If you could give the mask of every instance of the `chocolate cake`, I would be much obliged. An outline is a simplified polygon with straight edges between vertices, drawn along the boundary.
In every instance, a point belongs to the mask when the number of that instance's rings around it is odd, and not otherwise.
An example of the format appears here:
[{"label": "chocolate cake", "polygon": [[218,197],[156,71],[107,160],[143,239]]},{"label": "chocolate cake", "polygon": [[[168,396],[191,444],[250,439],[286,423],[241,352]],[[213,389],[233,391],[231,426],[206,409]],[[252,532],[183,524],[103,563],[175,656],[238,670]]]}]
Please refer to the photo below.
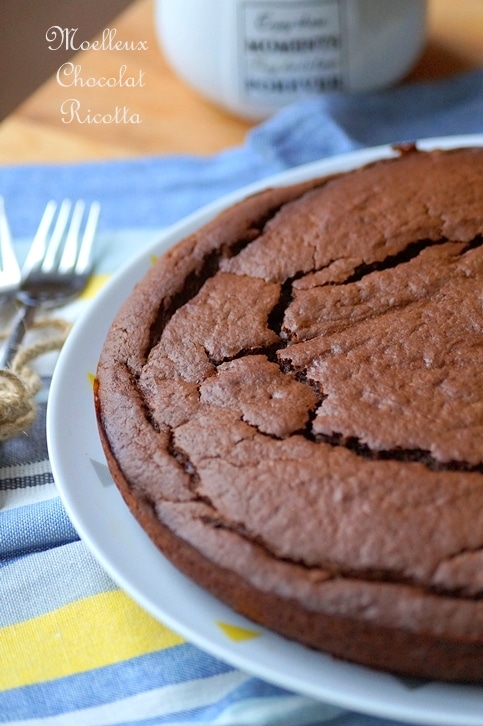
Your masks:
[{"label": "chocolate cake", "polygon": [[483,148],[421,151],[409,145],[391,157],[346,173],[263,191],[234,205],[158,259],[118,312],[106,340],[98,367],[95,397],[100,433],[111,473],[131,510],[159,548],[184,573],[245,616],[289,638],[344,659],[401,674],[454,681],[483,682]]}]

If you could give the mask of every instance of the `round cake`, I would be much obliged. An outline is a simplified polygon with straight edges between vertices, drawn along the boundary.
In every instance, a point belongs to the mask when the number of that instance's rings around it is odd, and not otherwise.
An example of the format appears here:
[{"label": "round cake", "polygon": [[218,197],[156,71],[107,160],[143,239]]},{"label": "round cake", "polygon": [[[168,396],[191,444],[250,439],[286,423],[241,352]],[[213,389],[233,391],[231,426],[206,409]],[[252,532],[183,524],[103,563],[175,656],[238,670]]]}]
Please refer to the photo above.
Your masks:
[{"label": "round cake", "polygon": [[483,148],[422,151],[409,144],[393,156],[348,172],[263,191],[232,206],[158,259],[118,312],[106,339],[98,365],[95,398],[100,434],[110,471],[131,511],[164,554],[177,568],[237,611],[284,636],[343,659],[400,674],[453,681],[483,682]]}]

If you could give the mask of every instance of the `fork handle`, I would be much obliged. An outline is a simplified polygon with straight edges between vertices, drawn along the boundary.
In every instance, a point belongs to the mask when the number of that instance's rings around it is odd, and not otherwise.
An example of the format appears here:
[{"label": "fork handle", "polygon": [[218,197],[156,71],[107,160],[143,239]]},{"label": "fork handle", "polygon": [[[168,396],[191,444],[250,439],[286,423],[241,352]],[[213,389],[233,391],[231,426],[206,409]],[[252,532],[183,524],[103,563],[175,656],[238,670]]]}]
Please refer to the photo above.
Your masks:
[{"label": "fork handle", "polygon": [[31,326],[35,316],[36,306],[22,303],[17,312],[13,321],[11,330],[6,342],[0,361],[0,368],[6,368],[10,366],[21,344],[26,332]]}]

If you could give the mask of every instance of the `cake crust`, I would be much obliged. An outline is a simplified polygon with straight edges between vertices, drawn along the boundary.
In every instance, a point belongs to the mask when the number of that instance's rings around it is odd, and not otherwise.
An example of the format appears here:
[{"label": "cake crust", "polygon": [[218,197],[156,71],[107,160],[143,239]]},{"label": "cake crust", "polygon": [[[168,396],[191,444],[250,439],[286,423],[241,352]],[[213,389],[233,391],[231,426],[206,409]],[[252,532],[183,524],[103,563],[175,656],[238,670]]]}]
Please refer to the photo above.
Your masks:
[{"label": "cake crust", "polygon": [[351,172],[261,192],[233,206],[161,257],[129,296],[111,326],[98,364],[95,397],[100,436],[111,473],[131,511],[165,555],[184,573],[244,615],[281,634],[350,661],[411,676],[454,681],[482,682],[483,666],[483,148],[422,152],[409,147],[392,159],[376,162]]}]

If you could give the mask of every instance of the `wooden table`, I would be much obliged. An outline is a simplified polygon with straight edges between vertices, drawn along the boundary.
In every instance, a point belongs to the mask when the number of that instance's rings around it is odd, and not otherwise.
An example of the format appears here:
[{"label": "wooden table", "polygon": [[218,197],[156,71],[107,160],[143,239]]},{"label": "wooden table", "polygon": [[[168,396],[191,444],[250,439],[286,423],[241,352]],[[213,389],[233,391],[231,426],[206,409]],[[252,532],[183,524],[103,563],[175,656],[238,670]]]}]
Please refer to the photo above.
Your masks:
[{"label": "wooden table", "polygon": [[[154,0],[135,0],[109,27],[115,28],[118,37],[130,41],[141,40],[147,43],[148,50],[139,52],[81,51],[78,57],[84,77],[98,77],[118,74],[121,65],[126,62],[132,75],[143,73],[144,86],[133,88],[75,88],[76,97],[84,110],[92,114],[112,112],[115,106],[126,107],[141,118],[141,123],[98,124],[73,122],[68,124],[62,122],[60,106],[69,96],[69,90],[59,85],[55,76],[49,80],[0,124],[0,159],[3,164],[124,158],[142,155],[179,153],[202,154],[211,153],[240,144],[246,133],[253,124],[224,112],[203,99],[176,77],[167,64],[156,40],[153,20]],[[483,1],[476,0],[429,0],[428,37],[427,49],[407,80],[421,80],[441,78],[473,68],[483,67]]]}]

